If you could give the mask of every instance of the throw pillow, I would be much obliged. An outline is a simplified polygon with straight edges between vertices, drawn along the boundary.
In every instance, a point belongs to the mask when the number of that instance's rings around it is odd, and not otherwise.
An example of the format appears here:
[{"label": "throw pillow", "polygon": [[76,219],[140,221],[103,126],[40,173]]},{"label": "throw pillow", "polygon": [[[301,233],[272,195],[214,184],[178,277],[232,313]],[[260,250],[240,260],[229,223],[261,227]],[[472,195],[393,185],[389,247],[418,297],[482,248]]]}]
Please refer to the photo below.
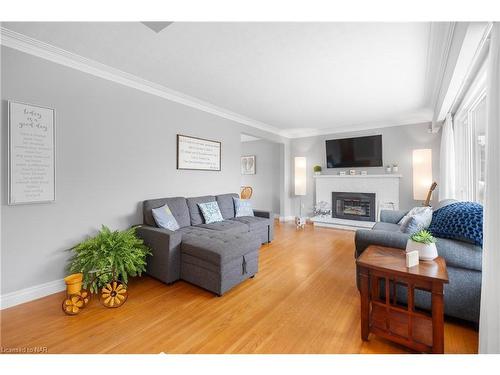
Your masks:
[{"label": "throw pillow", "polygon": [[252,208],[251,201],[247,199],[245,199],[233,198],[235,206],[235,217],[254,216],[253,210]]},{"label": "throw pillow", "polygon": [[404,233],[409,233],[411,234],[419,231],[423,229],[427,229],[432,221],[432,207],[414,207],[409,213],[403,217],[399,223],[400,225],[400,231]]},{"label": "throw pillow", "polygon": [[165,204],[164,206],[158,208],[152,209],[152,213],[155,221],[158,226],[159,227],[167,229],[174,231],[180,228],[180,227],[172,213],[169,207]]},{"label": "throw pillow", "polygon": [[198,205],[200,209],[205,220],[205,223],[208,224],[216,222],[223,221],[223,218],[219,207],[217,202],[216,201],[212,201],[212,202],[203,203],[199,203]]},{"label": "throw pillow", "polygon": [[434,212],[431,224],[428,229],[434,236],[458,240],[472,243],[482,247],[483,237],[483,208],[481,204],[470,202],[458,202],[446,206]]},{"label": "throw pillow", "polygon": [[[419,206],[411,209],[398,223],[400,225],[406,220],[410,217],[419,214],[428,212],[429,208],[431,210],[433,209],[427,206]],[[429,224],[426,226],[430,225],[431,220],[429,220]]]}]

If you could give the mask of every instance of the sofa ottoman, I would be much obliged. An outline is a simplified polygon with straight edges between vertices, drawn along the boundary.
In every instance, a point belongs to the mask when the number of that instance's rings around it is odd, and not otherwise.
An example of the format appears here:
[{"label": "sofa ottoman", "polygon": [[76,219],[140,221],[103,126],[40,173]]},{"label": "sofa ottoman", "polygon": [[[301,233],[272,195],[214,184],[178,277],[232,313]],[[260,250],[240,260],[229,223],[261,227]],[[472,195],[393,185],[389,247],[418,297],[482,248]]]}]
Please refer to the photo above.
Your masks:
[{"label": "sofa ottoman", "polygon": [[241,233],[233,234],[214,231],[197,231],[197,233],[188,233],[183,235],[181,247],[181,279],[221,296],[233,287],[256,274],[258,270],[258,258],[261,241],[249,233]]}]

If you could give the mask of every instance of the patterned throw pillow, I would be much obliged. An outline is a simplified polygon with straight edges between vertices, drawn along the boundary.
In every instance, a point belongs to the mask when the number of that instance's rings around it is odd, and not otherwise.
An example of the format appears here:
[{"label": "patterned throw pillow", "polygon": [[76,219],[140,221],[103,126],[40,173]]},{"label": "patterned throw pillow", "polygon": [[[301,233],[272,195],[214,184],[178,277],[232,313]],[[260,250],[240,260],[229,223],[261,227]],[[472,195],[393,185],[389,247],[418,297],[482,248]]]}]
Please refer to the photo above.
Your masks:
[{"label": "patterned throw pillow", "polygon": [[245,199],[233,198],[235,206],[235,217],[254,216],[253,210],[252,208],[251,201],[247,199]]},{"label": "patterned throw pillow", "polygon": [[217,201],[212,201],[214,202],[200,203],[198,205],[202,213],[205,220],[205,223],[208,224],[215,222],[223,221],[223,218],[219,207]]},{"label": "patterned throw pillow", "polygon": [[415,207],[406,215],[399,221],[400,227],[400,232],[412,234],[419,231],[423,229],[427,229],[432,221],[432,207]]},{"label": "patterned throw pillow", "polygon": [[152,209],[152,213],[155,221],[158,226],[159,227],[167,229],[174,231],[180,228],[180,227],[172,213],[169,207],[165,204],[164,206],[158,208]]},{"label": "patterned throw pillow", "polygon": [[458,240],[472,243],[482,247],[483,237],[483,208],[481,204],[470,202],[459,202],[451,204],[439,209],[434,212],[431,224],[428,229],[434,236]]}]

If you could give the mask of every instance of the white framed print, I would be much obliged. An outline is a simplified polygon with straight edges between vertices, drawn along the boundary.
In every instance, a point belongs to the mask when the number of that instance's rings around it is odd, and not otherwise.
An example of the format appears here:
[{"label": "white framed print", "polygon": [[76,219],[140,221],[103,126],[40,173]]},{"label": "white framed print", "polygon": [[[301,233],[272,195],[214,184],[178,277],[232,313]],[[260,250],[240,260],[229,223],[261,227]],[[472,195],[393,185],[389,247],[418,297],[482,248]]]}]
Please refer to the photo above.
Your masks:
[{"label": "white framed print", "polygon": [[55,123],[55,110],[47,107],[12,101],[8,101],[8,205],[54,202],[56,198],[56,161],[55,150],[56,146]]},{"label": "white framed print", "polygon": [[242,156],[241,159],[241,174],[244,175],[251,175],[256,174],[256,159],[255,155],[251,155],[249,156]]},{"label": "white framed print", "polygon": [[216,171],[221,171],[221,142],[178,134],[177,137],[177,169]]}]

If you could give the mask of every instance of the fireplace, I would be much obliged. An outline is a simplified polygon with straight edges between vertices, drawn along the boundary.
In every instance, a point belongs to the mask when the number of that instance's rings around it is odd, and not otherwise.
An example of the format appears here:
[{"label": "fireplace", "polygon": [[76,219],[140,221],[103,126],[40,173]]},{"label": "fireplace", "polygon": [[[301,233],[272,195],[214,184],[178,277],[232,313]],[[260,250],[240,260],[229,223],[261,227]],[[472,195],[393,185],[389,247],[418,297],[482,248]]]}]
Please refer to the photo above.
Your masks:
[{"label": "fireplace", "polygon": [[332,217],[335,218],[353,220],[375,222],[375,193],[363,193],[341,192],[332,192]]}]

